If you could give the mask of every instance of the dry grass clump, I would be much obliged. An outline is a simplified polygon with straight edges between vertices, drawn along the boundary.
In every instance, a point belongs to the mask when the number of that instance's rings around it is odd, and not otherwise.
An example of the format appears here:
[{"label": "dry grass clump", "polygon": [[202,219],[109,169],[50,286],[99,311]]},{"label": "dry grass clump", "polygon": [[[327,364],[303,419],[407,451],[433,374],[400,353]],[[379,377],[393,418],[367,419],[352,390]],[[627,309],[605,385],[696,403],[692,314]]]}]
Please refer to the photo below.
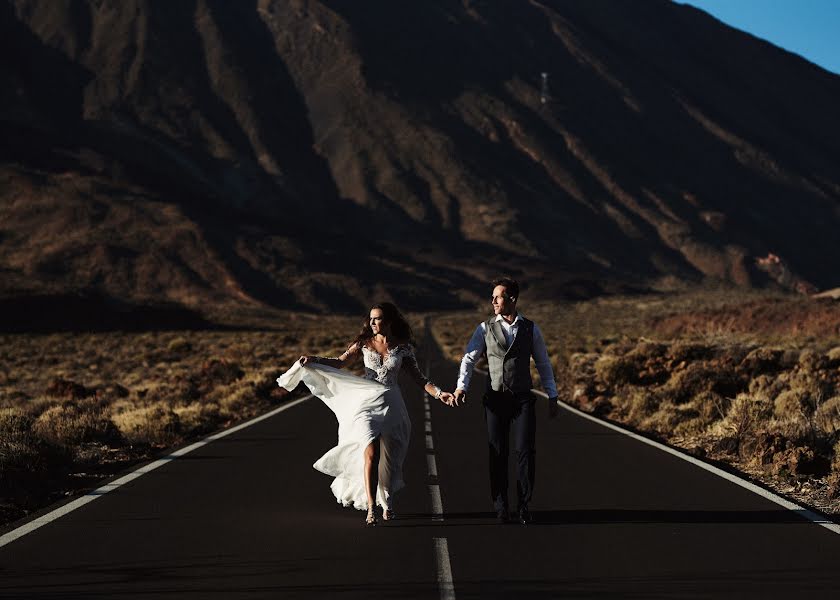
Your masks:
[{"label": "dry grass clump", "polygon": [[80,400],[71,400],[49,407],[36,417],[32,426],[32,432],[39,437],[54,444],[66,446],[73,446],[89,442],[114,443],[120,443],[120,435],[118,429],[107,413],[106,407],[94,398]]},{"label": "dry grass clump", "polygon": [[10,520],[20,515],[22,511],[31,510],[52,498],[49,493],[55,486],[55,481],[73,462],[74,458],[66,448],[53,444],[41,438],[33,432],[34,419],[24,411],[17,409],[0,409],[0,489],[2,489],[2,498],[0,502],[0,520]]},{"label": "dry grass clump", "polygon": [[177,417],[181,434],[188,437],[210,433],[218,429],[226,421],[218,404],[210,402],[201,402],[197,401],[183,406],[176,406],[172,410]]},{"label": "dry grass clump", "polygon": [[137,408],[112,415],[114,423],[126,440],[131,443],[148,444],[154,446],[168,446],[178,440],[181,432],[180,418],[167,402],[159,402],[152,405]]},{"label": "dry grass clump", "polygon": [[21,475],[30,476],[41,472],[47,468],[55,457],[55,453],[49,454],[44,450],[51,449],[48,444],[32,432],[33,419],[22,411],[14,409],[1,409],[0,414],[0,478],[7,484],[13,484]]},{"label": "dry grass clump", "polygon": [[[840,396],[833,396],[821,404],[814,413],[814,422],[819,429],[831,434],[840,440]],[[840,459],[839,455],[836,459]]]}]

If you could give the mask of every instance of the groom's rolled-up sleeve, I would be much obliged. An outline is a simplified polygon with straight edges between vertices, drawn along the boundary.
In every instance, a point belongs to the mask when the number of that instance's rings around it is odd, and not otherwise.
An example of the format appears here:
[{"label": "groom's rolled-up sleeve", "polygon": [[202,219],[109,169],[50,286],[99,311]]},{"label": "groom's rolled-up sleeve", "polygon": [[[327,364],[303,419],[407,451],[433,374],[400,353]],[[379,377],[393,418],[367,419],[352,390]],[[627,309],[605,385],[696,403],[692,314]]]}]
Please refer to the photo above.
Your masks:
[{"label": "groom's rolled-up sleeve", "polygon": [[460,389],[465,391],[468,389],[475,365],[477,361],[484,353],[486,349],[485,340],[485,324],[481,323],[476,329],[468,344],[460,365],[459,375],[456,389]]}]

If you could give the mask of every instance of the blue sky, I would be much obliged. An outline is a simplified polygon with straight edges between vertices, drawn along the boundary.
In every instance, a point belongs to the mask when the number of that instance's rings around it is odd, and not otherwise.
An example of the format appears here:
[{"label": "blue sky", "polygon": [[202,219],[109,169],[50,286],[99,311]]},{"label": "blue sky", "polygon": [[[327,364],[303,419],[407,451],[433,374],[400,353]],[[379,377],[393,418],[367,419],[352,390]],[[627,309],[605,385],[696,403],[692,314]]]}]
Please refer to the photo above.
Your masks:
[{"label": "blue sky", "polygon": [[707,12],[727,24],[750,33],[785,49],[798,54],[832,72],[840,74],[840,0],[680,0],[680,3],[690,4]]}]

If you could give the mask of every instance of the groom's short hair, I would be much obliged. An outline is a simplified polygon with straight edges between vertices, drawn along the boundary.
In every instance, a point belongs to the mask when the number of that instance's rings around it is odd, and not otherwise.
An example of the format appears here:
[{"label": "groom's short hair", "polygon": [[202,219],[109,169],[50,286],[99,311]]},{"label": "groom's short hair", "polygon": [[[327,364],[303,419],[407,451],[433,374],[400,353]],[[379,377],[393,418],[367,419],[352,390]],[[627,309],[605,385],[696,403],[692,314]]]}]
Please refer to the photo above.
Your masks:
[{"label": "groom's short hair", "polygon": [[517,300],[519,296],[519,286],[518,282],[511,278],[507,277],[500,277],[495,279],[491,282],[493,287],[500,286],[500,285],[505,287],[508,296]]}]

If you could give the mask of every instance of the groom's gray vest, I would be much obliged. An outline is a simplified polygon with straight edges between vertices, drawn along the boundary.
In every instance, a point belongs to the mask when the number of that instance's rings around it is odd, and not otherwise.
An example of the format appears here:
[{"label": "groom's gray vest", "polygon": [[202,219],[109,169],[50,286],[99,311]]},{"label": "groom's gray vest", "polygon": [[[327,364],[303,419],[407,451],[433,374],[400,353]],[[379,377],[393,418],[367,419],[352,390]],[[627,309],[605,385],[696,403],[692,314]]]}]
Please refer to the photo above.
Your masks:
[{"label": "groom's gray vest", "polygon": [[530,369],[530,360],[532,355],[534,323],[522,317],[518,326],[517,334],[510,347],[507,347],[506,341],[501,322],[496,321],[494,317],[486,322],[485,338],[490,388],[495,391],[511,391],[517,393],[530,392],[533,386]]}]

